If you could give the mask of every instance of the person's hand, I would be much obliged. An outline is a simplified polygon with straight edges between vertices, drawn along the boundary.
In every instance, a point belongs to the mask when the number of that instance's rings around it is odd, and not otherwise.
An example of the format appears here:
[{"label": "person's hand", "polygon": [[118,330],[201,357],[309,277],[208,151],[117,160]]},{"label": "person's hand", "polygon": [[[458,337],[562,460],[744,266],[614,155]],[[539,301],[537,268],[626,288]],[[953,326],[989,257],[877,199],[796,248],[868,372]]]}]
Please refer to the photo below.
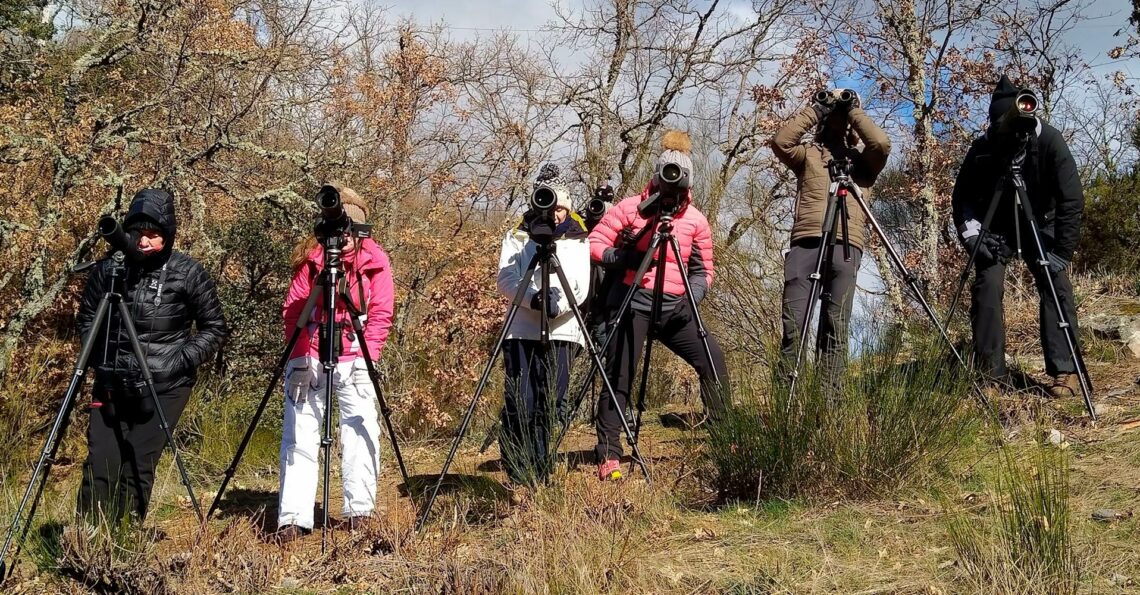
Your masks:
[{"label": "person's hand", "polygon": [[[549,318],[555,318],[562,313],[559,304],[560,291],[555,287],[550,287],[547,292],[546,307],[546,312]],[[532,297],[530,306],[532,310],[540,311],[542,307],[541,298],[541,291],[535,293]]]},{"label": "person's hand", "polygon": [[836,98],[833,91],[821,90],[813,95],[812,106],[816,113],[818,120],[822,121],[829,116],[836,106]]},{"label": "person's hand", "polygon": [[858,93],[858,92],[853,89],[846,89],[838,90],[838,89],[832,92],[836,94],[837,101],[845,94],[849,94],[853,99],[848,103],[849,108],[861,107],[861,98]]},{"label": "person's hand", "polygon": [[976,254],[975,262],[982,265],[986,265],[993,264],[996,260],[994,255],[986,244],[986,242],[981,241],[980,235],[975,235],[968,238],[963,239],[963,244],[968,254]]},{"label": "person's hand", "polygon": [[1062,258],[1051,252],[1050,251],[1047,255],[1048,264],[1049,268],[1054,274],[1062,272],[1067,269],[1070,263],[1068,260]]},{"label": "person's hand", "polygon": [[601,263],[605,268],[622,268],[636,270],[640,265],[646,253],[631,247],[624,248],[608,248],[604,251]]}]

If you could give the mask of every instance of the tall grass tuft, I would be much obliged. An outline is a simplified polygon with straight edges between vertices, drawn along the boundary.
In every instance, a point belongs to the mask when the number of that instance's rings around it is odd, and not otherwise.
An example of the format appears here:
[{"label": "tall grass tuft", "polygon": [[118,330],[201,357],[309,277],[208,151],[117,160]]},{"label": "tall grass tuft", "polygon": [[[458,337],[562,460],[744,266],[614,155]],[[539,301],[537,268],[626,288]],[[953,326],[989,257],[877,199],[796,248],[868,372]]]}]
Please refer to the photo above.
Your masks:
[{"label": "tall grass tuft", "polygon": [[851,362],[837,393],[810,365],[804,367],[795,395],[789,398],[787,379],[774,370],[767,387],[755,378],[743,378],[737,389],[738,404],[725,418],[710,426],[709,458],[717,473],[717,486],[722,498],[739,499],[817,495],[823,490],[845,497],[864,497],[892,492],[941,465],[961,441],[971,438],[977,419],[972,410],[969,381],[947,359],[942,344],[900,332],[888,333],[878,346]]},{"label": "tall grass tuft", "polygon": [[1069,470],[1066,450],[1047,444],[1033,444],[1027,461],[1019,461],[1010,445],[1001,447],[998,474],[996,517],[978,518],[961,515],[950,521],[949,533],[962,565],[977,588],[984,592],[1068,595],[1078,591],[1079,568],[1071,540],[1071,514],[1069,498]]}]

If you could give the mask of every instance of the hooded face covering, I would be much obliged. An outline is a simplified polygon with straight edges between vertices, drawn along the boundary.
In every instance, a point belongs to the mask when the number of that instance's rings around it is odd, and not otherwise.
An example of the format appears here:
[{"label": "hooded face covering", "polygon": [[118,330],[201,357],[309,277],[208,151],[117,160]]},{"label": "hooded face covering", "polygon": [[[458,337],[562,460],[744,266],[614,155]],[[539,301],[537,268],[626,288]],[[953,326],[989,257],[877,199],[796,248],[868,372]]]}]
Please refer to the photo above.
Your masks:
[{"label": "hooded face covering", "polygon": [[1000,118],[1011,110],[1019,90],[1010,80],[1007,75],[1002,75],[992,94],[989,109],[989,120],[991,124],[995,124]]},{"label": "hooded face covering", "polygon": [[145,189],[138,192],[133,198],[123,225],[125,231],[130,235],[132,243],[137,243],[141,231],[150,230],[157,231],[164,239],[165,245],[161,251],[146,257],[143,261],[145,265],[160,265],[168,259],[173,249],[177,226],[173,198],[168,192],[157,189]]}]

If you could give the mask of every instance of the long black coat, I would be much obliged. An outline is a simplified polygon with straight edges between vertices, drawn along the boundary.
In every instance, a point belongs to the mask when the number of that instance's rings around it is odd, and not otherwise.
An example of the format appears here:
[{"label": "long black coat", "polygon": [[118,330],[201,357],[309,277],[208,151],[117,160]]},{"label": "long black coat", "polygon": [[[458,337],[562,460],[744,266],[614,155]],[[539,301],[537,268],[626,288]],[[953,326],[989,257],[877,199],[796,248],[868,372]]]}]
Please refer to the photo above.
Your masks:
[{"label": "long black coat", "polygon": [[[123,225],[127,228],[141,216],[157,223],[166,241],[164,252],[139,262],[126,262],[115,285],[129,311],[159,393],[195,383],[197,369],[217,352],[228,333],[214,283],[198,262],[173,248],[176,226],[172,196],[162,191],[146,190],[135,196]],[[111,318],[96,343],[89,364],[97,369],[97,382],[111,377],[132,382],[141,379],[141,372],[117,310],[112,303]],[[78,324],[81,337],[86,338],[97,322],[94,318],[96,308],[104,293],[111,289],[113,260],[105,257],[91,271],[80,302]],[[192,325],[197,325],[197,334],[191,333]]]},{"label": "long black coat", "polygon": [[[1071,260],[1078,240],[1084,205],[1083,191],[1075,163],[1065,140],[1057,129],[1042,122],[1037,133],[1030,136],[1029,147],[1022,173],[1035,219],[1041,231],[1046,249],[1066,260]],[[973,219],[982,222],[993,197],[998,179],[1008,172],[1010,152],[999,145],[988,134],[972,142],[955,182],[952,199],[953,217],[958,230],[962,230],[966,221]],[[1013,187],[1007,183],[989,229],[991,233],[1001,236],[1008,245],[1012,246],[1015,238]],[[1025,217],[1021,216],[1021,244],[1032,254],[1032,242]]]}]

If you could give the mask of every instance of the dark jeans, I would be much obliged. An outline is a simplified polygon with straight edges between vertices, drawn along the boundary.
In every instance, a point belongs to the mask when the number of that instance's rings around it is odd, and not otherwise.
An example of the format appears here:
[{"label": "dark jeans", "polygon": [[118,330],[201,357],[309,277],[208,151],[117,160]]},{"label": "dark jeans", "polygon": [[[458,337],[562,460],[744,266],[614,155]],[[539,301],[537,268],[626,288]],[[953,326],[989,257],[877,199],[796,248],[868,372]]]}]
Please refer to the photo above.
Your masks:
[{"label": "dark jeans", "polygon": [[[692,366],[700,376],[701,398],[710,417],[717,420],[726,409],[726,395],[729,379],[723,352],[713,337],[709,336],[708,341],[713,361],[709,362],[703,346],[691,308],[686,300],[676,309],[663,313],[656,327],[656,338],[665,346]],[[607,352],[607,374],[614,388],[618,403],[623,411],[627,409],[633,380],[650,326],[650,313],[631,309],[620,323]],[[598,444],[595,450],[599,460],[618,459],[622,456],[621,434],[623,430],[619,413],[608,393],[604,389],[598,400],[597,430]],[[714,381],[713,369],[720,380],[720,386]]]},{"label": "dark jeans", "polygon": [[[846,365],[848,333],[858,271],[861,264],[862,251],[853,245],[850,250],[851,260],[845,262],[843,244],[833,246],[829,268],[826,259],[821,274],[822,289],[820,314],[815,347],[820,355],[819,367],[821,378],[836,388]],[[785,259],[782,314],[783,332],[781,346],[783,364],[790,370],[794,365],[811,289],[810,275],[814,272],[819,254],[820,237],[795,241]]]},{"label": "dark jeans", "polygon": [[[96,398],[104,404],[100,407],[91,409],[88,430],[88,457],[84,465],[77,510],[83,515],[102,514],[109,522],[116,523],[129,513],[141,520],[146,516],[153,487],[154,472],[167,441],[149,395],[139,397],[122,391],[109,391],[96,385]],[[158,395],[168,422],[173,429],[189,400],[191,386],[184,386]]]},{"label": "dark jeans", "polygon": [[[996,377],[1004,376],[1007,372],[1005,364],[1005,335],[1003,311],[1004,284],[1006,264],[1004,258],[997,262],[977,262],[976,274],[972,287],[971,318],[974,341],[975,365],[981,373]],[[1077,372],[1063,330],[1058,325],[1058,316],[1049,290],[1046,270],[1036,264],[1030,254],[1036,249],[1030,248],[1022,252],[1033,276],[1039,297],[1039,329],[1047,373],[1051,376]],[[1061,306],[1076,338],[1078,334],[1076,311],[1072,286],[1065,271],[1053,274],[1053,279]],[[1008,249],[1007,254],[1012,255],[1012,249]]]},{"label": "dark jeans", "polygon": [[499,439],[501,457],[507,474],[515,484],[531,484],[544,481],[553,469],[553,453],[549,451],[551,431],[562,421],[570,378],[570,365],[578,349],[576,344],[564,341],[551,341],[548,349],[544,349],[540,341],[512,339],[504,342],[504,360],[506,376],[503,409],[501,422],[503,430]]}]

